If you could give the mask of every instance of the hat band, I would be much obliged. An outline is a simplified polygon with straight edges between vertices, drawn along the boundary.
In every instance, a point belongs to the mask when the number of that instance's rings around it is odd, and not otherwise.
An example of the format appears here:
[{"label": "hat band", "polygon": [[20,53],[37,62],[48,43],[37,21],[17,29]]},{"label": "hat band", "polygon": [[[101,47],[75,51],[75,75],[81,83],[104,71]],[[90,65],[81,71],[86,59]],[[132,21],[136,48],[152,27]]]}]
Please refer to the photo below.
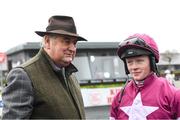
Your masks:
[{"label": "hat band", "polygon": [[53,25],[49,26],[46,28],[47,33],[48,32],[55,30],[61,30],[65,31],[76,34],[76,28],[73,26],[68,25],[70,26],[66,25],[67,26],[57,26],[55,25],[51,26]]}]

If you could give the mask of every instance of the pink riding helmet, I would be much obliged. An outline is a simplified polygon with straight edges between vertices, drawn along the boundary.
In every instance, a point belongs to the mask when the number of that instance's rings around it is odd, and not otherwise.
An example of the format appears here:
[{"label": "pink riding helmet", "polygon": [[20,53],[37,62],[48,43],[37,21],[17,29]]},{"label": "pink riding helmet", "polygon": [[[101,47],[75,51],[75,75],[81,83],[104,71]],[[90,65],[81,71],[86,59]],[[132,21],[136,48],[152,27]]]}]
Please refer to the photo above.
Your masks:
[{"label": "pink riding helmet", "polygon": [[120,42],[119,47],[117,53],[118,51],[118,55],[121,59],[121,55],[128,49],[134,48],[146,50],[150,52],[154,55],[156,62],[157,64],[159,61],[159,52],[156,42],[149,36],[145,34],[137,34],[139,33],[135,34],[131,36],[130,36],[125,40],[122,42]]}]

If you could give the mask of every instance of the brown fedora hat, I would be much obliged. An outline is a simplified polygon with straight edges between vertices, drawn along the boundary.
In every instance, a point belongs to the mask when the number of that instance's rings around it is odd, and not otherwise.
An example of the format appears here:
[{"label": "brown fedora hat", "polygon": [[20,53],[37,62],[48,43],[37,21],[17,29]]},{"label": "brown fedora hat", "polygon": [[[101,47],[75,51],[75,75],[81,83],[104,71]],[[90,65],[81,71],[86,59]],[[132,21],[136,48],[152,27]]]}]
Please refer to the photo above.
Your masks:
[{"label": "brown fedora hat", "polygon": [[52,16],[51,18],[50,16],[48,23],[49,21],[48,27],[47,25],[46,31],[35,31],[35,34],[36,32],[39,36],[43,37],[44,35],[51,34],[58,34],[71,36],[79,38],[78,39],[78,41],[87,41],[86,39],[78,35],[76,31],[76,28],[73,18],[69,16]]}]

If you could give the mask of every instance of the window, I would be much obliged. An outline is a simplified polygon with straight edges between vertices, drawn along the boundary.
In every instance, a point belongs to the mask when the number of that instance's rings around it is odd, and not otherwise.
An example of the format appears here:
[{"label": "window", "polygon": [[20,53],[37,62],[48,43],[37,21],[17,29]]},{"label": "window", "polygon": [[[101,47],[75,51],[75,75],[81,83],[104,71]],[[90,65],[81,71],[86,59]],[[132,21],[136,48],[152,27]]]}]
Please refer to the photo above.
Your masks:
[{"label": "window", "polygon": [[90,63],[92,74],[92,78],[95,79],[110,79],[122,77],[125,77],[125,75],[123,63],[118,57],[114,56],[90,56]]},{"label": "window", "polygon": [[75,58],[73,62],[73,64],[77,67],[78,71],[76,74],[78,80],[91,80],[92,79],[89,65],[88,58],[87,56],[79,56],[75,57]]},{"label": "window", "polygon": [[97,81],[102,80],[104,81],[109,79],[110,80],[118,79],[121,78],[125,78],[127,77],[125,73],[123,61],[116,55],[115,55],[113,51],[109,51],[97,51],[89,52],[86,54],[78,54],[75,58],[73,62],[73,64],[77,67],[78,71],[76,74],[77,79],[80,80],[81,83],[84,82],[86,83],[90,81],[93,82],[99,82]]}]

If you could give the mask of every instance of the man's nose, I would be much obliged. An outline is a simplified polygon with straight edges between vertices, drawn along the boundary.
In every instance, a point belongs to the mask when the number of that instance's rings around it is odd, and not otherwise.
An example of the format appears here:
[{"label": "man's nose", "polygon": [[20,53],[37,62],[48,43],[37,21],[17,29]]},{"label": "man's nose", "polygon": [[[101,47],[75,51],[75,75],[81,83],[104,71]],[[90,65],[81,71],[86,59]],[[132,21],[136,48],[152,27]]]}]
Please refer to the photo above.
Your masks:
[{"label": "man's nose", "polygon": [[69,48],[71,51],[75,51],[76,49],[76,45],[73,43],[72,42],[69,46]]}]

